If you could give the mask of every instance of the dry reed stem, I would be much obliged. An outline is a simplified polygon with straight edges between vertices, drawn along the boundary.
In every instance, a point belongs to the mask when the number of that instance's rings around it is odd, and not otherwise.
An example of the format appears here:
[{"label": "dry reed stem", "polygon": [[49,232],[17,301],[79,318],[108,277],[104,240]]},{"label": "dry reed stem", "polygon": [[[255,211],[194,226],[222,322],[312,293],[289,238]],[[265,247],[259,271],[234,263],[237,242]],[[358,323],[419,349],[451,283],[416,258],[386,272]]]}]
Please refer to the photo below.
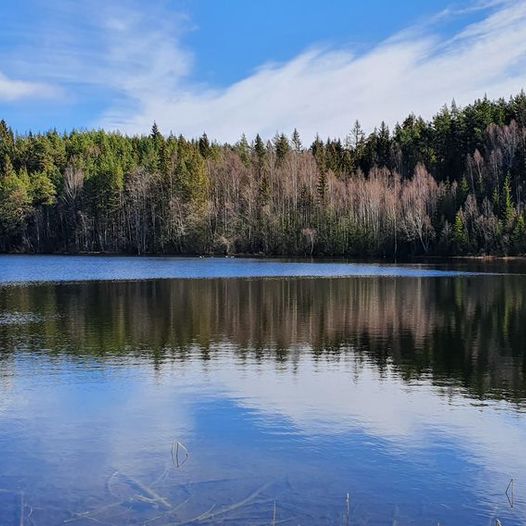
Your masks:
[{"label": "dry reed stem", "polygon": [[[214,513],[211,513],[211,510],[199,516],[184,522],[177,525],[181,526],[205,520],[210,520],[222,515],[229,513],[238,509],[244,506],[252,501],[260,494],[272,484],[270,483],[266,483],[258,489],[252,493],[244,499],[234,504],[225,507],[221,509]],[[216,506],[214,505],[212,509]]]},{"label": "dry reed stem", "polygon": [[132,500],[128,499],[123,501],[117,502],[100,507],[93,510],[82,512],[74,513],[75,517],[68,519],[64,520],[64,523],[69,523],[84,519],[85,518],[89,518],[89,516],[96,515],[110,509],[118,507],[130,502]]},{"label": "dry reed stem", "polygon": [[[185,464],[189,458],[189,452],[187,448],[180,442],[176,440],[173,442],[171,450],[173,464],[178,468]],[[180,463],[179,458],[179,450],[182,449],[185,455],[183,460]]]},{"label": "dry reed stem", "polygon": [[119,475],[129,482],[137,487],[143,494],[143,496],[149,497],[149,500],[153,501],[160,504],[167,509],[172,509],[173,505],[164,497],[163,497],[154,490],[136,479],[127,474],[119,473]]},{"label": "dry reed stem", "polygon": [[188,497],[185,501],[176,506],[171,510],[167,512],[147,520],[143,523],[143,526],[164,518],[167,518],[173,515],[181,508],[188,503],[191,499],[191,497]]},{"label": "dry reed stem", "polygon": [[[505,493],[508,499],[511,508],[515,507],[514,506],[514,480],[512,477],[506,489]],[[511,489],[511,495],[510,492],[510,487]]]}]

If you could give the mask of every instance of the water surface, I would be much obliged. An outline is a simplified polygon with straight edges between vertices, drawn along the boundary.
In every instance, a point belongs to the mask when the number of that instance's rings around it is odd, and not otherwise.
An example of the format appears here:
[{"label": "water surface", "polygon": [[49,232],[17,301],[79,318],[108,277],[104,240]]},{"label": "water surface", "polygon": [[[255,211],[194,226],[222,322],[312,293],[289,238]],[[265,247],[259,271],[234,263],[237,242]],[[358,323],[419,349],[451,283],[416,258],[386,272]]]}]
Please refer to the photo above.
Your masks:
[{"label": "water surface", "polygon": [[472,273],[464,268],[447,265],[427,265],[423,264],[401,265],[382,263],[353,263],[338,261],[321,261],[244,258],[142,257],[104,256],[54,256],[0,255],[0,283],[22,283],[58,281],[62,282],[86,280],[142,280],[146,279],[189,278],[296,277],[396,276],[415,277],[444,277]]},{"label": "water surface", "polygon": [[[338,277],[329,277],[332,263],[312,264],[325,278],[249,276],[247,269],[269,265],[274,276],[291,275],[288,263],[233,260],[176,260],[188,279],[147,279],[152,266],[169,268],[174,259],[126,258],[116,279],[125,279],[129,260],[131,281],[92,281],[101,271],[115,279],[115,270],[96,270],[95,262],[118,258],[0,257],[0,279],[11,284],[0,288],[0,524],[75,524],[241,524],[365,524],[494,525],[497,518],[506,526],[526,523],[525,483],[526,479],[526,275],[481,273],[481,267],[456,270],[449,268],[360,265],[358,276],[338,262]],[[43,282],[50,267],[67,268],[67,283],[61,283],[58,270],[49,274],[54,283],[12,285],[15,280]],[[511,478],[515,480],[512,503],[504,493]],[[189,279],[201,268],[206,279]]]}]

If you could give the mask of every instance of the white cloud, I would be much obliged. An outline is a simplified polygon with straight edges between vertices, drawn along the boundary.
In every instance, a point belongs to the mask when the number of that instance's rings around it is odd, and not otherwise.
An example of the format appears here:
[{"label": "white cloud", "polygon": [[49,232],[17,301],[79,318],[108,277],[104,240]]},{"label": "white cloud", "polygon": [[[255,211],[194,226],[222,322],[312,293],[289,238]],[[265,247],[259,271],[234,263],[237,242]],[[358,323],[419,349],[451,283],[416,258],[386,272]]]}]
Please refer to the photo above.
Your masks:
[{"label": "white cloud", "polygon": [[[345,136],[355,119],[359,119],[367,130],[383,121],[393,124],[412,112],[429,117],[440,107],[454,99],[462,105],[486,94],[491,97],[509,96],[521,90],[526,84],[526,2],[514,0],[473,5],[484,12],[483,19],[464,27],[451,37],[441,36],[428,24],[399,33],[362,55],[355,55],[352,50],[312,49],[283,64],[264,65],[242,80],[222,90],[193,85],[185,81],[191,62],[189,54],[183,51],[181,45],[161,29],[146,35],[138,50],[129,51],[131,56],[138,56],[136,76],[129,60],[123,60],[123,81],[119,81],[118,67],[114,72],[115,88],[122,91],[130,104],[112,107],[100,121],[101,125],[133,133],[147,131],[155,119],[163,130],[198,136],[204,131],[217,140],[236,141],[244,131],[249,137],[259,133],[269,138],[277,131],[289,132],[296,126],[307,140],[318,132],[323,136]],[[128,49],[134,30],[119,28],[120,44],[112,48],[113,52]],[[444,13],[439,19],[452,13]]]},{"label": "white cloud", "polygon": [[45,83],[31,82],[10,79],[0,71],[0,102],[13,102],[21,99],[34,98],[45,98],[53,96],[57,93],[56,89]]},{"label": "white cloud", "polygon": [[[191,82],[194,56],[184,45],[184,36],[192,27],[187,15],[175,12],[165,0],[153,0],[147,7],[138,0],[116,1],[104,5],[94,0],[87,0],[81,3],[49,3],[41,27],[31,28],[31,33],[11,56],[1,56],[4,71],[26,79],[28,72],[42,84],[9,80],[0,74],[0,101],[52,93],[50,85],[62,86],[63,104],[106,104],[105,110],[93,116],[92,125],[134,133],[147,132],[155,119],[163,131],[198,136],[203,132],[220,141],[236,141],[243,132],[252,138],[257,132],[269,138],[279,131],[289,132],[297,126],[306,143],[318,133],[322,136],[345,136],[357,118],[368,131],[383,120],[392,125],[412,112],[428,117],[454,98],[460,104],[466,104],[486,94],[490,97],[508,97],[526,87],[526,3],[522,0],[476,0],[458,9],[447,9],[387,39],[364,53],[356,50],[312,47],[287,62],[264,64],[241,80],[222,88]],[[469,15],[471,20],[452,35],[440,30],[454,17],[456,26]]]},{"label": "white cloud", "polygon": [[162,0],[153,0],[147,7],[138,0],[114,1],[104,5],[96,0],[85,0],[81,3],[52,2],[40,7],[41,15],[39,24],[21,30],[19,38],[23,35],[24,41],[10,51],[0,52],[0,62],[11,71],[45,81],[36,83],[8,81],[0,75],[0,100],[5,79],[5,93],[12,97],[29,96],[57,93],[51,86],[59,86],[63,104],[103,103],[110,100],[117,111],[130,116],[140,105],[142,100],[165,97],[168,92],[178,87],[179,83],[190,72],[192,57],[179,43],[182,34],[190,27],[186,16],[168,9]]}]

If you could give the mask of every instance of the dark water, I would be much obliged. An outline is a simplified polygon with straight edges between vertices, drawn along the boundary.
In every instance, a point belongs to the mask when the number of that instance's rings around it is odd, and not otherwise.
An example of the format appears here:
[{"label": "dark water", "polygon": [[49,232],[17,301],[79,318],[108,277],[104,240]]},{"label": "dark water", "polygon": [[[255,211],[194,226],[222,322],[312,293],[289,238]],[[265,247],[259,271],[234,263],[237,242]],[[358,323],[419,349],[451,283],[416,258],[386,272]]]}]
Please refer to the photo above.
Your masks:
[{"label": "dark water", "polygon": [[[237,271],[247,276],[243,261],[134,259],[130,274],[136,281],[101,281],[0,286],[0,525],[185,524],[340,524],[495,525],[497,517],[504,526],[526,523],[526,277],[515,264],[512,275],[494,265],[490,271],[504,274],[468,274],[485,270],[480,266],[442,273],[430,267],[358,267],[358,276],[331,278],[233,278]],[[103,272],[125,279],[128,259],[0,257],[0,281],[60,279],[60,267],[67,269],[63,279],[95,279]],[[290,275],[290,263],[248,261],[266,275]],[[159,275],[159,260],[163,273],[193,276],[199,268],[208,279],[137,280]],[[309,274],[330,275],[335,266],[310,264]],[[504,493],[513,477],[513,499]],[[353,273],[339,263],[337,275]]]}]

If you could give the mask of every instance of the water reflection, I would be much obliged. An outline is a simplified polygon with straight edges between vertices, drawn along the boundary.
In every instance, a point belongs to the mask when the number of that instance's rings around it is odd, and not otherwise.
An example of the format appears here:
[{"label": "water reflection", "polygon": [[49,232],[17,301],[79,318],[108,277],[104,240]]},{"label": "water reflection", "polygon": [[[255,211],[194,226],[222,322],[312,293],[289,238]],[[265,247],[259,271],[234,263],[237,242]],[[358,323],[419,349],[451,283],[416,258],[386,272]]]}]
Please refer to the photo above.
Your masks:
[{"label": "water reflection", "polygon": [[[0,524],[18,524],[20,490],[25,492],[39,524],[53,524],[79,517],[72,514],[121,502],[117,515],[109,510],[94,518],[112,523],[176,524],[204,514],[199,522],[215,523],[224,518],[237,524],[270,524],[276,500],[278,519],[291,519],[300,524],[346,524],[345,493],[350,492],[352,523],[486,524],[498,517],[507,524],[521,524],[526,517],[525,498],[519,483],[513,510],[503,494],[510,478],[526,479],[525,373],[525,277],[509,275],[422,279],[390,278],[207,280],[87,283],[2,288],[0,294],[0,486],[18,493],[0,493]],[[172,469],[170,449],[175,438],[188,446],[191,457],[182,469]],[[128,479],[156,487],[154,491],[175,506],[185,503],[174,516],[167,516],[168,508]],[[246,506],[234,507],[259,491]]]},{"label": "water reflection", "polygon": [[406,382],[427,376],[440,385],[443,381],[466,388],[471,396],[512,399],[521,404],[526,394],[526,323],[526,278],[521,276],[477,277],[431,279],[379,278],[322,279],[188,280],[49,285],[3,289],[0,295],[0,343],[4,360],[18,349],[46,349],[52,353],[69,352],[78,356],[95,355],[100,356],[134,354],[152,361],[159,366],[168,358],[184,359],[189,353],[197,353],[204,360],[209,360],[219,345],[227,343],[240,358],[249,354],[257,360],[298,361],[300,354],[293,351],[309,352],[317,359],[337,362],[345,351],[352,351],[354,359],[371,361],[381,373],[391,366]]}]

